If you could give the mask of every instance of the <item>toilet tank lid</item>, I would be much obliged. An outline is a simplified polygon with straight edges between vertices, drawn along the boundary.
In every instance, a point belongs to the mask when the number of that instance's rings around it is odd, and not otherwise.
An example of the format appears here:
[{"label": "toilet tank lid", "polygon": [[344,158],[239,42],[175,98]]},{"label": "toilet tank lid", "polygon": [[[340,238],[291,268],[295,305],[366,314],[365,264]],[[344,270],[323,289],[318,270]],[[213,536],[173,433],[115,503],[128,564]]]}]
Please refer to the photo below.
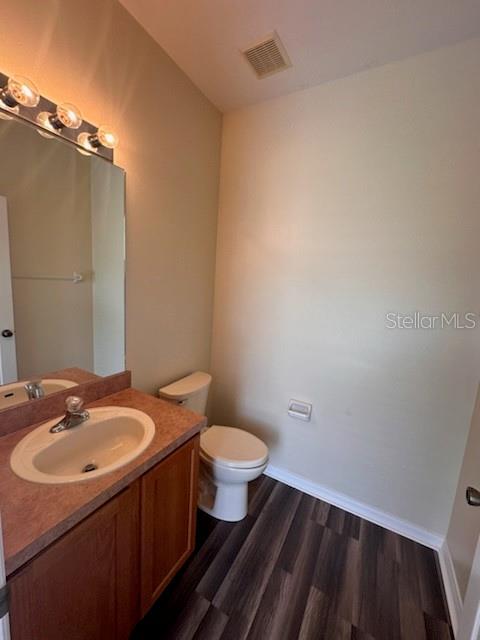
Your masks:
[{"label": "toilet tank lid", "polygon": [[187,398],[192,395],[199,392],[210,384],[212,378],[208,373],[197,371],[158,390],[159,396],[165,398],[179,400]]}]

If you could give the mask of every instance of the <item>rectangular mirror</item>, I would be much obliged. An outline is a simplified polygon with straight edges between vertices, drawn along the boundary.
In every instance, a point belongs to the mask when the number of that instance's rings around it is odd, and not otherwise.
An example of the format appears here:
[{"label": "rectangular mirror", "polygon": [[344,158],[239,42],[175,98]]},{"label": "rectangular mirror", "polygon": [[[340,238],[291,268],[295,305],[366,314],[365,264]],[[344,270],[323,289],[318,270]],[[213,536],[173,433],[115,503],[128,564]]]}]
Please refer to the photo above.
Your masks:
[{"label": "rectangular mirror", "polygon": [[[48,373],[76,367],[102,375],[108,375],[125,369],[125,235],[124,200],[125,182],[123,170],[96,155],[85,155],[72,145],[55,137],[45,137],[33,127],[14,118],[0,120],[0,385],[8,384],[29,381],[48,377]],[[0,406],[13,404],[13,387],[0,387]],[[54,384],[47,386],[46,393],[58,390]]]}]

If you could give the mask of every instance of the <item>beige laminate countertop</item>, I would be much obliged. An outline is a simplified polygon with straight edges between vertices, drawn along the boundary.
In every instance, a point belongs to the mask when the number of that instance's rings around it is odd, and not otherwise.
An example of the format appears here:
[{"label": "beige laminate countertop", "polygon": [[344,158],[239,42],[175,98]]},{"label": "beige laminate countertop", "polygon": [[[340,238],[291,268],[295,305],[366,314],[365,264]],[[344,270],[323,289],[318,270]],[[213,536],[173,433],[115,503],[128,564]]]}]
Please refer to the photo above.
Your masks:
[{"label": "beige laminate countertop", "polygon": [[143,411],[153,419],[156,429],[152,442],[143,453],[126,465],[114,471],[94,479],[68,484],[49,485],[29,482],[16,476],[10,468],[10,455],[17,443],[38,425],[34,425],[4,436],[0,438],[0,511],[2,523],[7,577],[70,529],[142,475],[179,446],[198,433],[206,424],[206,419],[197,414],[133,389],[129,388],[91,403],[90,407],[111,405],[132,407]]}]

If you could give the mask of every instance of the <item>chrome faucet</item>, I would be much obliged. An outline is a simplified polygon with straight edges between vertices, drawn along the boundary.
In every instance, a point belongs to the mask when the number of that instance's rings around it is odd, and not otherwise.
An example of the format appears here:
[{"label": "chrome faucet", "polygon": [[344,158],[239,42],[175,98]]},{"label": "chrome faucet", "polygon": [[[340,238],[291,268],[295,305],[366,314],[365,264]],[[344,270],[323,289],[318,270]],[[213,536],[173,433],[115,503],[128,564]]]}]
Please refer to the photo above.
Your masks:
[{"label": "chrome faucet", "polygon": [[41,380],[36,380],[34,381],[27,382],[24,386],[28,399],[32,400],[41,398],[45,396],[45,392]]},{"label": "chrome faucet", "polygon": [[75,396],[68,396],[65,402],[66,406],[66,414],[60,421],[50,428],[50,433],[59,433],[65,430],[67,430],[79,425],[88,420],[90,416],[88,411],[82,409],[84,402],[82,398]]}]

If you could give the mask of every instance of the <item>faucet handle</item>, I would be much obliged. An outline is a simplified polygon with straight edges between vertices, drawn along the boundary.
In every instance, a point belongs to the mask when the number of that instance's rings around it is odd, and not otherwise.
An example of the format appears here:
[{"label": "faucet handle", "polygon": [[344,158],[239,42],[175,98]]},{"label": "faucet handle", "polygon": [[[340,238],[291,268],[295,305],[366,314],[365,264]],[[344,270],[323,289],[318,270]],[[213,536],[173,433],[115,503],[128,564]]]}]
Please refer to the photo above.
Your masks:
[{"label": "faucet handle", "polygon": [[76,396],[68,396],[65,402],[66,408],[69,413],[75,413],[81,411],[84,404],[84,400],[80,397]]}]

